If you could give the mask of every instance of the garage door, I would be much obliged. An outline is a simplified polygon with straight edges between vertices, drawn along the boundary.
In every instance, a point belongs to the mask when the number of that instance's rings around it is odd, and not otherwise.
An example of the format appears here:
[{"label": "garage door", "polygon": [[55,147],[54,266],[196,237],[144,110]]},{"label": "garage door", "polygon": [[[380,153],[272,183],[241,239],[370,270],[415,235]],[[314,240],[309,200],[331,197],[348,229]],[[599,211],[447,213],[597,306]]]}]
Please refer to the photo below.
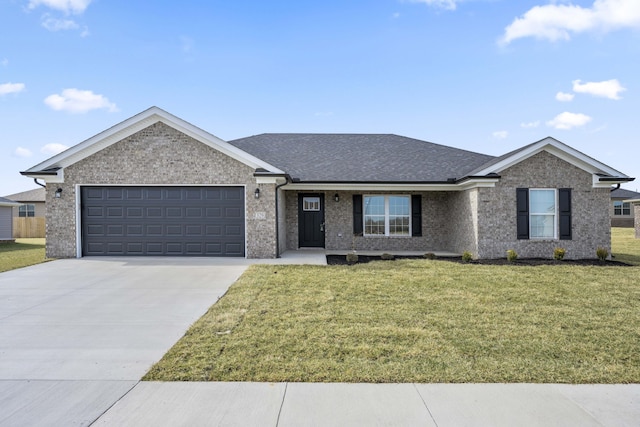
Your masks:
[{"label": "garage door", "polygon": [[92,186],[81,188],[82,247],[84,256],[115,255],[215,256],[244,256],[245,227],[244,216],[244,187],[126,187]]}]

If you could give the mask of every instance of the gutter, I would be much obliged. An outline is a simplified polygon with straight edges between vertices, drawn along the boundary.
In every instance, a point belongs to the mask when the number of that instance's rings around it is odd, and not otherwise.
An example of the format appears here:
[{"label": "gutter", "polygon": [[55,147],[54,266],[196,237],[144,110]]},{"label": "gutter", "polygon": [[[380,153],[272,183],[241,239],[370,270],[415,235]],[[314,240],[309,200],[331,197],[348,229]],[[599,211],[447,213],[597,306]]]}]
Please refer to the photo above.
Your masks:
[{"label": "gutter", "polygon": [[284,174],[285,182],[276,186],[275,189],[275,229],[276,251],[276,258],[280,258],[279,247],[279,226],[278,203],[278,190],[285,185],[289,184],[290,178],[288,174]]}]

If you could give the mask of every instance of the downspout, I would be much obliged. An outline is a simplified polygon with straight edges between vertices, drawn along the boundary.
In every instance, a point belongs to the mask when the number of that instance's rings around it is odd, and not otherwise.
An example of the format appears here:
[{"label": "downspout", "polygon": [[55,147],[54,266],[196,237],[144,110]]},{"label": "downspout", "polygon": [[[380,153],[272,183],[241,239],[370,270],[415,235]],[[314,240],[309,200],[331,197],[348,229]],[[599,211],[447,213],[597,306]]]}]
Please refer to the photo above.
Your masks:
[{"label": "downspout", "polygon": [[616,187],[611,189],[610,191],[612,192],[620,188],[621,186],[621,185],[619,182]]},{"label": "downspout", "polygon": [[42,184],[38,182],[38,178],[34,178],[34,180],[35,184],[36,184],[44,188],[46,188],[46,185]]},{"label": "downspout", "polygon": [[276,224],[275,222],[276,252],[276,258],[280,258],[279,247],[279,226],[278,203],[278,189],[288,184],[289,184],[289,178],[287,174],[284,183],[276,186],[275,189],[275,218]]}]

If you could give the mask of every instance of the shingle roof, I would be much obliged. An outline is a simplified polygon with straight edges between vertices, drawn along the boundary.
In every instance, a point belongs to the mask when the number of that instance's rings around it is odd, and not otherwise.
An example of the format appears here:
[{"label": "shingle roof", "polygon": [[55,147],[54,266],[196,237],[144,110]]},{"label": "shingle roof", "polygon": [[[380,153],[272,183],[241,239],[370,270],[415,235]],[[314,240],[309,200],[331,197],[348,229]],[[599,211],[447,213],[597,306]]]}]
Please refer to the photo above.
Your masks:
[{"label": "shingle roof", "polygon": [[611,194],[611,198],[630,199],[640,199],[640,193],[628,190],[622,188],[618,188],[618,189],[612,191]]},{"label": "shingle roof", "polygon": [[0,197],[0,206],[9,206],[20,205],[16,201],[8,199],[9,198]]},{"label": "shingle roof", "polygon": [[46,190],[42,187],[34,189],[6,196],[4,196],[8,198],[20,202],[45,202]]},{"label": "shingle roof", "polygon": [[492,160],[491,156],[392,134],[262,134],[230,141],[229,143],[275,166],[289,174],[294,179],[309,182],[444,182],[449,179],[466,177],[472,171]]}]

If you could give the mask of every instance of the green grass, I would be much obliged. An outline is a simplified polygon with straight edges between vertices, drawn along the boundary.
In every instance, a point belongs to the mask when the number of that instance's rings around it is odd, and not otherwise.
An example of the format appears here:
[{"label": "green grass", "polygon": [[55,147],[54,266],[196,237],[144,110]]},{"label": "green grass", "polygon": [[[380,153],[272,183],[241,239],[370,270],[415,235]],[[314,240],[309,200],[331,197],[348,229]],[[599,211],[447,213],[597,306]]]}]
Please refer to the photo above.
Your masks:
[{"label": "green grass", "polygon": [[640,239],[635,239],[635,230],[632,228],[619,228],[611,228],[612,236],[612,253],[616,261],[621,261],[626,263],[640,266]]},{"label": "green grass", "polygon": [[29,239],[16,239],[16,243],[6,243],[0,244],[0,272],[11,270],[40,263],[47,261],[45,254],[45,239],[41,238],[33,238]]},{"label": "green grass", "polygon": [[[252,266],[228,291],[145,376],[144,380],[184,381],[420,382],[639,383],[640,376],[640,267],[593,267],[560,265],[531,267],[471,265],[428,260],[400,260],[349,266]],[[614,245],[614,251],[640,257],[640,247],[634,242]]]}]

